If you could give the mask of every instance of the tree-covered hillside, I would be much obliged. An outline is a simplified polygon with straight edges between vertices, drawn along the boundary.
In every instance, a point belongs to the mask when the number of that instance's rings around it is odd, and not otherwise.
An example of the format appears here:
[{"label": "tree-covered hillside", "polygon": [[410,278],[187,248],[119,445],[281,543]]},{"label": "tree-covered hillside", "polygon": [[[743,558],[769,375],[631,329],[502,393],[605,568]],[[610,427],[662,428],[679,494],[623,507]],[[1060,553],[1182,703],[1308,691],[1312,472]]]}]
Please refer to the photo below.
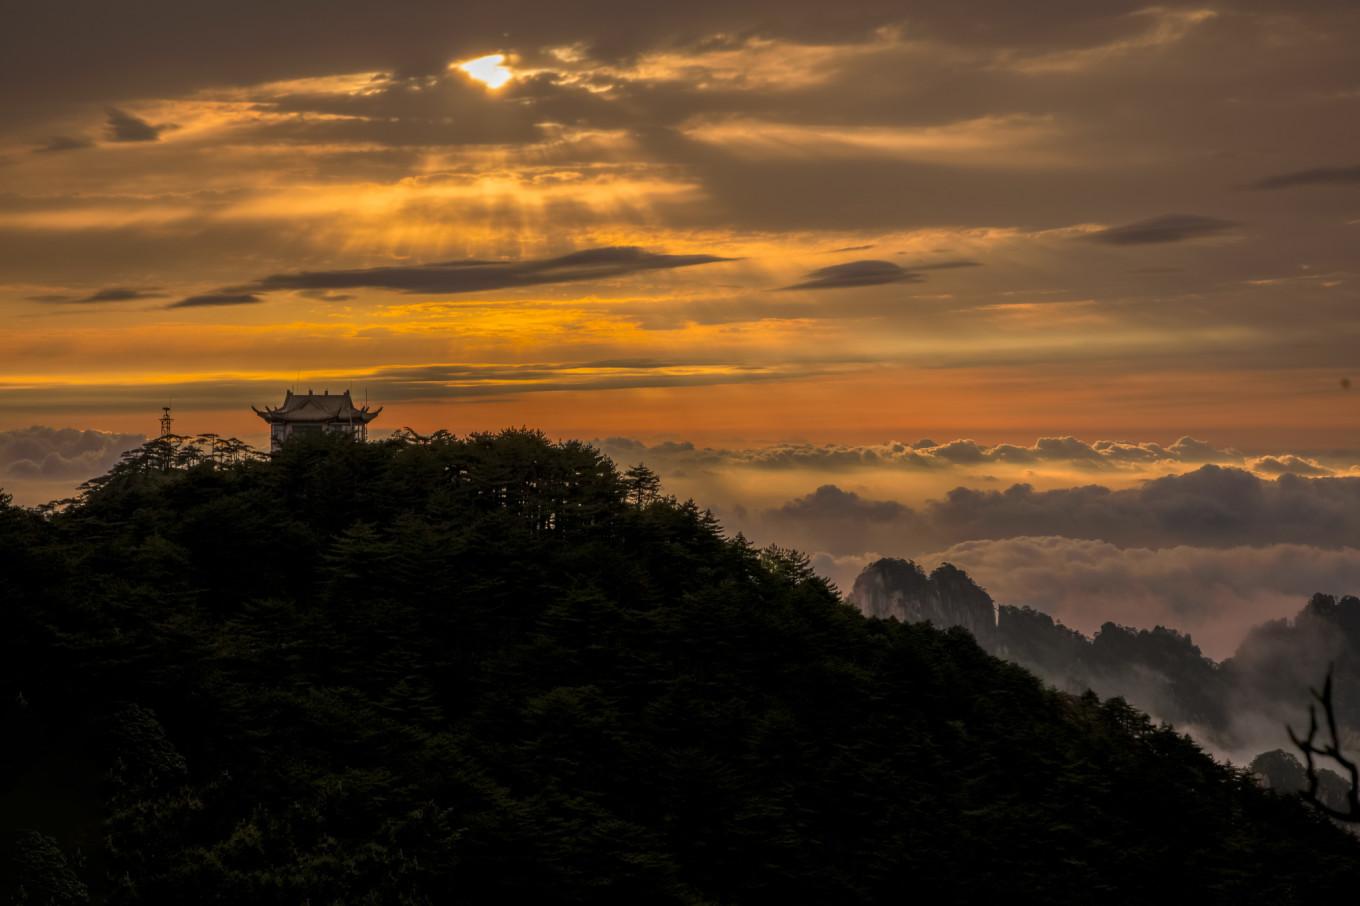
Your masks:
[{"label": "tree-covered hillside", "polygon": [[1146,902],[1154,897],[1278,905],[1360,888],[1360,845],[1293,799],[1270,793],[1122,703],[1054,693],[1024,670],[986,655],[966,632],[862,618],[790,551],[753,549],[696,507],[660,497],[644,471],[623,475],[591,448],[517,430],[496,436],[401,438],[379,444],[293,443],[271,461],[201,462],[174,469],[153,455],[133,457],[69,509],[46,516],[0,507],[0,693],[4,723],[0,797],[4,895],[21,902],[407,904],[467,902],[814,903],[929,901]]}]

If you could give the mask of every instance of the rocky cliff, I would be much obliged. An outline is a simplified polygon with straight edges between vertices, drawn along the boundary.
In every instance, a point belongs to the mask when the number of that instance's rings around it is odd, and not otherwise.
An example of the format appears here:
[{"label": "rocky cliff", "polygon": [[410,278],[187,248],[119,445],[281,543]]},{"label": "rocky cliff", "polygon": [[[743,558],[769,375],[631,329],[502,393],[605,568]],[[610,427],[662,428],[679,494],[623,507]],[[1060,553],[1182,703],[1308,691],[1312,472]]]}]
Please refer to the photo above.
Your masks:
[{"label": "rocky cliff", "polygon": [[985,648],[995,643],[996,611],[991,597],[962,571],[949,564],[943,564],[928,575],[913,561],[885,558],[868,565],[856,580],[848,599],[866,615],[880,618],[895,617],[904,622],[929,622],[939,628],[959,626],[969,630]]}]

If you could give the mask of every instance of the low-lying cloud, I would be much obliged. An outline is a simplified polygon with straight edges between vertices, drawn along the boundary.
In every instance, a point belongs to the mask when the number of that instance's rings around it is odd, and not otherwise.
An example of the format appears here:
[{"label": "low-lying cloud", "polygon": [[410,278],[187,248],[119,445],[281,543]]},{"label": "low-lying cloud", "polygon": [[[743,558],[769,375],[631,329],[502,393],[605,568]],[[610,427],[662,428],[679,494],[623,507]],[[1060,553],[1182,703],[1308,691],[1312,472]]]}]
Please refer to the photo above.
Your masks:
[{"label": "low-lying cloud", "polygon": [[668,442],[649,446],[632,438],[614,437],[594,441],[605,453],[631,461],[644,459],[655,468],[679,468],[693,465],[749,467],[769,469],[815,469],[834,470],[884,467],[929,470],[996,465],[1025,465],[1056,464],[1091,470],[1131,470],[1158,465],[1213,463],[1240,465],[1246,463],[1243,454],[1231,448],[1220,448],[1187,436],[1169,444],[1104,440],[1087,442],[1073,436],[1039,438],[1031,445],[1006,443],[987,445],[968,438],[942,442],[926,438],[910,443],[898,441],[866,445],[783,443],[745,449],[699,447],[689,442]]},{"label": "low-lying cloud", "polygon": [[0,431],[0,480],[36,481],[83,480],[104,473],[116,463],[122,453],[143,443],[146,438],[138,434],[109,433],[93,430],[33,426],[28,428]]},{"label": "low-lying cloud", "polygon": [[1102,541],[1123,547],[1164,548],[1186,546],[1221,548],[1290,544],[1331,548],[1360,547],[1360,477],[1303,478],[1289,472],[1272,481],[1239,469],[1208,465],[1191,472],[1150,480],[1134,488],[1115,490],[1099,485],[1043,490],[1019,483],[1001,491],[959,487],[919,507],[868,498],[830,484],[779,506],[753,515],[749,531],[803,549],[841,557],[874,551],[901,556],[916,556],[966,541],[993,540],[1037,535]]},{"label": "low-lying cloud", "polygon": [[1334,470],[1312,459],[1291,454],[1262,456],[1248,461],[1248,467],[1251,471],[1270,475],[1293,474],[1307,476],[1322,476],[1334,474]]},{"label": "low-lying cloud", "polygon": [[957,488],[925,509],[926,517],[936,533],[959,540],[1041,534],[1098,539],[1128,546],[1166,546],[1180,544],[1226,546],[1277,543],[1360,546],[1360,479],[1332,477],[1309,479],[1287,473],[1268,481],[1243,470],[1207,465],[1192,472],[1155,479],[1128,490],[1112,490],[1097,485],[1044,491],[1020,483],[1002,491]]}]

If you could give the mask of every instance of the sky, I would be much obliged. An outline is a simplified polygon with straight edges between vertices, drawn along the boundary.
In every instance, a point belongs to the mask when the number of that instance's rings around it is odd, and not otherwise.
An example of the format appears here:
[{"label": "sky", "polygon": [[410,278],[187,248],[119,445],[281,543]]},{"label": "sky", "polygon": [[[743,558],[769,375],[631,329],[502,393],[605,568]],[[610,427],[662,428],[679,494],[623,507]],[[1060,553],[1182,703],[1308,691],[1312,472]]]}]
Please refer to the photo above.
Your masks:
[{"label": "sky", "polygon": [[[655,464],[671,491],[713,507],[734,530],[805,546],[844,587],[867,557],[885,554],[958,559],[1000,597],[1046,606],[1089,630],[1107,616],[1128,622],[1178,618],[1230,650],[1244,620],[1292,613],[1310,591],[1360,591],[1359,539],[1326,519],[1312,534],[1228,525],[1187,533],[1205,514],[1149,517],[1148,491],[1166,481],[1245,479],[1224,492],[1255,500],[1299,480],[1341,508],[1359,477],[1360,223],[1360,9],[1350,0],[1241,0],[1215,3],[925,2],[455,3],[244,0],[230,4],[51,0],[7,10],[0,65],[0,484],[26,504],[63,494],[155,429],[161,405],[173,404],[177,430],[264,438],[250,405],[277,405],[286,389],[347,389],[386,409],[374,427],[471,432],[525,424]],[[1112,523],[1044,515],[1045,494],[1096,486],[1133,509]],[[941,527],[956,489],[1001,508],[1010,487],[1029,488],[1024,514]],[[1317,563],[1316,579],[1246,579],[1271,563]],[[1213,599],[1206,617],[1168,600]]]}]

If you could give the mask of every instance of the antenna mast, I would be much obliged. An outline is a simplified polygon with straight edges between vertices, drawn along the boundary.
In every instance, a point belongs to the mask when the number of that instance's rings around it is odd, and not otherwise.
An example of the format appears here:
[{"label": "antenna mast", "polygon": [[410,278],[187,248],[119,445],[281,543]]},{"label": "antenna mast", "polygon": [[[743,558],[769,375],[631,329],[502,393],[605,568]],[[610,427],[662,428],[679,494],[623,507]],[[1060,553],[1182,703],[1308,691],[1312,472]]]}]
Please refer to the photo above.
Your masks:
[{"label": "antenna mast", "polygon": [[167,406],[162,407],[162,414],[160,418],[160,436],[163,438],[169,436],[172,432],[172,426],[173,420],[171,414],[171,408],[168,404]]}]

